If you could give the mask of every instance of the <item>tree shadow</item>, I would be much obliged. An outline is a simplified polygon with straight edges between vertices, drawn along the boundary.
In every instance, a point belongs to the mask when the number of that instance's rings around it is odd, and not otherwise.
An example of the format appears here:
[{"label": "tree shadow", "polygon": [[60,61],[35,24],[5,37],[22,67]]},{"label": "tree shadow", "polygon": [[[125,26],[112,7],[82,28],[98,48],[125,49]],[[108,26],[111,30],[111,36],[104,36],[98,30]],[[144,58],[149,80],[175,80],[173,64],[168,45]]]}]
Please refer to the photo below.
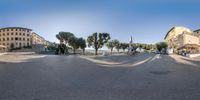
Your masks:
[{"label": "tree shadow", "polygon": [[123,55],[115,56],[95,57],[91,58],[85,57],[80,57],[94,63],[100,66],[107,67],[132,67],[140,65],[145,63],[152,59],[155,55],[156,54],[149,54],[144,53],[140,54],[132,56]]},{"label": "tree shadow", "polygon": [[46,57],[48,55],[38,55],[40,54],[36,55],[35,54],[33,55],[4,55],[0,56],[0,64],[14,64],[26,62],[29,62],[35,59],[42,58]]},{"label": "tree shadow", "polygon": [[178,55],[173,55],[175,56],[169,56],[175,61],[177,62],[175,63],[182,64],[180,65],[184,66],[191,67],[189,66],[195,67],[199,69],[200,67],[200,61],[192,59],[193,58],[189,58]]}]

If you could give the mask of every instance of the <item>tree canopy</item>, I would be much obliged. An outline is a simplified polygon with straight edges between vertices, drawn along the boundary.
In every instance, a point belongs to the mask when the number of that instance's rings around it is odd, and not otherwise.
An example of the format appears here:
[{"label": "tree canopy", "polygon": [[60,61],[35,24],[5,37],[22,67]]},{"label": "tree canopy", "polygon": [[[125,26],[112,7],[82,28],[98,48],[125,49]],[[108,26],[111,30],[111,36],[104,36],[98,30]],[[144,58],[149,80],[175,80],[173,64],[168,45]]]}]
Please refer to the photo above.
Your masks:
[{"label": "tree canopy", "polygon": [[92,46],[95,50],[95,55],[99,54],[98,53],[98,49],[104,47],[102,46],[110,40],[110,36],[109,33],[96,33],[98,32],[94,33],[87,38],[88,46],[91,47]]},{"label": "tree canopy", "polygon": [[158,51],[161,51],[162,49],[166,49],[168,45],[167,44],[166,42],[158,42],[160,43],[156,43],[156,47]]}]

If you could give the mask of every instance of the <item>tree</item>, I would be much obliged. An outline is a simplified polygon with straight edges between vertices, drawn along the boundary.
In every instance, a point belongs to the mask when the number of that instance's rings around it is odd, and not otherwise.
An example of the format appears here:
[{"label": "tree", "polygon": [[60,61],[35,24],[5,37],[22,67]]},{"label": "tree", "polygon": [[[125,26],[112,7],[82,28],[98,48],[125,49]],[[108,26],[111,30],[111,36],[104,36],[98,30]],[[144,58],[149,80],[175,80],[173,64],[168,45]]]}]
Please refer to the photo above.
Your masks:
[{"label": "tree", "polygon": [[167,46],[168,46],[166,42],[158,42],[160,43],[156,43],[156,47],[158,51],[162,51],[160,50],[165,49],[166,51]]},{"label": "tree", "polygon": [[106,45],[111,51],[111,53],[112,53],[114,46],[115,48],[114,41],[115,40],[113,40],[109,41]]},{"label": "tree", "polygon": [[121,47],[125,53],[125,48],[126,50],[129,46],[129,44],[125,43],[121,43]]},{"label": "tree", "polygon": [[73,48],[73,52],[75,55],[76,51],[75,53],[76,49],[80,48],[79,47],[79,43],[78,38],[74,37],[76,36],[71,36],[68,40],[69,45]]},{"label": "tree", "polygon": [[121,49],[121,46],[119,41],[118,40],[114,40],[114,45],[118,52],[119,52],[119,49]]},{"label": "tree", "polygon": [[115,45],[116,50],[117,48],[117,51],[118,53],[120,48],[121,50],[121,45],[119,41],[117,40],[116,39],[114,43]]},{"label": "tree", "polygon": [[69,40],[70,37],[74,37],[74,34],[70,32],[59,32],[56,36],[58,40],[60,40],[61,43],[65,42],[63,43],[66,44],[67,44]]},{"label": "tree", "polygon": [[110,40],[110,36],[109,33],[96,33],[98,32],[94,33],[87,38],[88,46],[91,47],[92,46],[95,50],[95,55],[99,54],[98,53],[98,49],[104,47],[102,46]]},{"label": "tree", "polygon": [[85,53],[86,43],[85,39],[81,38],[79,38],[78,41],[79,47],[82,49],[83,53],[84,55]]},{"label": "tree", "polygon": [[68,48],[65,44],[59,44],[57,50],[56,49],[56,54],[65,54],[67,52],[65,51],[69,49]]},{"label": "tree", "polygon": [[56,38],[60,41],[60,44],[64,42],[64,39],[59,35],[61,34],[56,34]]},{"label": "tree", "polygon": [[[58,51],[64,51],[64,53],[68,53],[68,48],[66,47],[65,46],[68,44],[69,40],[70,37],[74,37],[74,34],[69,32],[59,32],[56,36],[56,37],[60,41],[60,46],[59,49],[61,49],[61,50],[58,50]],[[62,45],[63,43],[64,45]],[[63,50],[64,48],[65,50]],[[62,52],[59,52],[62,53]],[[65,46],[64,46],[65,45]],[[62,49],[61,48],[62,48]]]}]

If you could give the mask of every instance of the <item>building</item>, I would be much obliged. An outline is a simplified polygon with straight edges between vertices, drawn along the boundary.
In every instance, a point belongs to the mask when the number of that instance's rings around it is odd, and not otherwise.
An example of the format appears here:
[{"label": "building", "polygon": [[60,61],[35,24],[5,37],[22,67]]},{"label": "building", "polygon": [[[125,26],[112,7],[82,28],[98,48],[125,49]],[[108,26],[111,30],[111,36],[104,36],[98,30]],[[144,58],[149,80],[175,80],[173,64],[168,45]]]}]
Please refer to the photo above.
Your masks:
[{"label": "building", "polygon": [[173,49],[173,51],[178,53],[179,52],[185,51],[186,52],[191,53],[195,53],[200,52],[200,30],[191,31],[191,30],[185,27],[174,27],[168,31],[168,32],[165,37],[165,41],[168,43],[168,47],[169,49]]},{"label": "building", "polygon": [[31,44],[34,45],[40,44],[41,45],[45,45],[46,41],[43,37],[34,32],[31,34]]},{"label": "building", "polygon": [[0,53],[7,51],[7,47],[2,45],[0,45]]},{"label": "building", "polygon": [[27,28],[17,27],[9,27],[5,28],[0,28],[0,45],[7,47],[7,49],[17,48],[26,47],[31,45],[30,35],[32,30]]},{"label": "building", "polygon": [[21,27],[7,27],[5,28],[0,28],[0,52],[4,52],[11,49],[17,48],[32,47],[32,51],[37,51],[37,52],[45,50],[50,43],[50,42],[46,40],[41,36],[38,34],[34,32],[32,32],[32,29],[25,28]]}]

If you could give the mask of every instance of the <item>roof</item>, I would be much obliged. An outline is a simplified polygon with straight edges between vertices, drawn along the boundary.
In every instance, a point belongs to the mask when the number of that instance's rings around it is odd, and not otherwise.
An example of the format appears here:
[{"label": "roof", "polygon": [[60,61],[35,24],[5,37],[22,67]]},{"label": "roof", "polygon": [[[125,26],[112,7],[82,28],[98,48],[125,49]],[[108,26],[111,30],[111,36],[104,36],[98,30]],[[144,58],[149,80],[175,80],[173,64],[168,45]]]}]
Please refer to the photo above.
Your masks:
[{"label": "roof", "polygon": [[0,28],[0,30],[5,29],[24,29],[32,31],[32,29],[21,27],[7,27],[3,28]]},{"label": "roof", "polygon": [[200,29],[198,29],[193,32],[195,32],[200,31]]},{"label": "roof", "polygon": [[168,35],[175,27],[172,27],[167,33],[164,38],[165,40]]},{"label": "roof", "polygon": [[164,38],[165,39],[166,39],[170,32],[176,28],[178,29],[179,28],[180,29],[181,28],[188,31],[188,29],[191,33],[192,32],[189,28],[182,26],[175,26],[173,27],[169,30]]},{"label": "roof", "polygon": [[35,32],[32,32],[32,34],[34,34],[38,36],[39,37],[44,39],[45,38],[41,36]]}]

